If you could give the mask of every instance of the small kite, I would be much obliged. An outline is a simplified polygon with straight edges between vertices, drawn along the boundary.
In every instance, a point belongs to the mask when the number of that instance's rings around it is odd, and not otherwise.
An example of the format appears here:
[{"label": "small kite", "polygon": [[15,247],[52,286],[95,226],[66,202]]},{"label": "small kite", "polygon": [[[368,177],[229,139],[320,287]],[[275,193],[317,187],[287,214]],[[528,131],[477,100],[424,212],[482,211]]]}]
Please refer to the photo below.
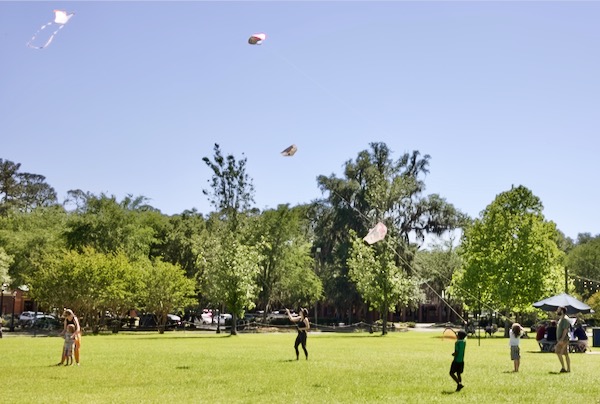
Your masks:
[{"label": "small kite", "polygon": [[287,157],[292,156],[296,153],[297,149],[297,146],[294,144],[284,149],[281,153],[282,155]]},{"label": "small kite", "polygon": [[[66,11],[58,10],[54,10],[55,17],[53,21],[49,22],[46,24],[42,25],[40,29],[35,33],[27,44],[28,47],[35,49],[44,49],[51,43],[53,39],[58,33],[65,25],[74,14],[75,13],[67,13]],[[47,28],[51,27],[55,24],[56,28],[52,33],[45,43],[46,44],[40,45],[35,45],[34,42],[39,33]]]},{"label": "small kite", "polygon": [[262,33],[256,33],[258,34],[254,34],[248,39],[248,43],[252,45],[260,45],[266,38],[266,34]]},{"label": "small kite", "polygon": [[374,228],[370,229],[368,234],[362,239],[365,241],[369,244],[371,245],[379,241],[383,240],[385,236],[387,233],[387,228],[382,222],[378,222],[376,226]]}]

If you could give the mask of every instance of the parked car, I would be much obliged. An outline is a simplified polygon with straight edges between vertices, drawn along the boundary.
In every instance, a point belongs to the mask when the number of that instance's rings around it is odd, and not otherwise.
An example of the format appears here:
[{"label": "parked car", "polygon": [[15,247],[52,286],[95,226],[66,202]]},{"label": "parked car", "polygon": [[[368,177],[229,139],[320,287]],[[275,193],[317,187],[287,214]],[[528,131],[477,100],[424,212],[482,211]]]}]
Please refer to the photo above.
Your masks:
[{"label": "parked car", "polygon": [[53,330],[59,329],[63,327],[63,323],[53,315],[42,315],[37,317],[31,322],[31,326],[38,329]]},{"label": "parked car", "polygon": [[213,315],[212,310],[204,309],[201,315],[201,323],[204,324],[212,324],[213,320]]},{"label": "parked car", "polygon": [[[154,328],[158,326],[157,320],[157,316],[151,313],[140,315],[139,320],[139,327],[144,328]],[[178,328],[182,326],[181,318],[179,316],[172,314],[168,314],[166,323],[165,328],[170,329]]]},{"label": "parked car", "polygon": [[38,312],[36,313],[32,311],[25,311],[20,314],[19,319],[19,324],[22,326],[30,326],[34,318],[37,317],[43,316],[45,314],[42,312]]},{"label": "parked car", "polygon": [[216,324],[218,320],[220,325],[224,325],[228,322],[230,324],[231,324],[232,318],[232,314],[224,313],[222,313],[217,316],[215,316],[214,321],[215,325]]}]

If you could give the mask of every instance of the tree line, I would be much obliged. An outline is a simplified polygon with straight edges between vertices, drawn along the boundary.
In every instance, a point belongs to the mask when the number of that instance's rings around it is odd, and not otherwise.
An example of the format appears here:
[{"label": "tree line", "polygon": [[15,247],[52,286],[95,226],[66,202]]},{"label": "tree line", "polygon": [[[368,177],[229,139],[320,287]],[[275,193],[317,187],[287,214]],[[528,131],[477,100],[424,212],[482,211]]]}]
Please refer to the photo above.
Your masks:
[{"label": "tree line", "polygon": [[[205,215],[193,209],[174,215],[164,215],[143,196],[128,195],[121,200],[112,195],[70,190],[62,203],[43,175],[21,172],[21,165],[0,158],[0,277],[13,287],[27,285],[29,295],[46,308],[69,306],[78,312],[89,326],[97,327],[105,311],[123,317],[133,308],[158,315],[159,324],[165,324],[169,312],[204,307],[222,308],[233,314],[232,334],[236,334],[236,319],[256,308],[269,312],[272,308],[324,305],[336,313],[352,313],[361,321],[368,310],[373,310],[382,318],[384,334],[389,313],[404,307],[414,307],[434,292],[448,304],[469,309],[484,306],[507,313],[531,313],[531,303],[566,289],[594,304],[600,303],[597,281],[600,277],[600,237],[582,233],[575,241],[565,237],[543,214],[542,201],[523,185],[500,193],[476,218],[470,218],[438,194],[425,194],[425,176],[429,171],[430,156],[414,151],[395,159],[385,143],[372,143],[352,160],[345,161],[343,175],[320,176],[316,179],[323,198],[293,207],[286,204],[262,211],[254,208],[254,187],[244,158],[224,154],[217,143],[211,156],[202,157],[211,174],[208,188],[203,190],[213,209]],[[361,239],[379,221],[389,228],[385,240],[369,246]],[[457,230],[462,234],[459,243],[445,242],[428,249],[423,248],[426,236],[445,236]]]}]

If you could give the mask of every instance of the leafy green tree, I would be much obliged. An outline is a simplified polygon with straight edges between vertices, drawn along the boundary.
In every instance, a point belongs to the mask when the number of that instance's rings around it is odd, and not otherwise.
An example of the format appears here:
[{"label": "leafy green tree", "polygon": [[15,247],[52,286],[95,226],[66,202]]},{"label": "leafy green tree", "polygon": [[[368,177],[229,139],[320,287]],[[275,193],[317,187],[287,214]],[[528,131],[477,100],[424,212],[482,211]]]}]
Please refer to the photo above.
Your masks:
[{"label": "leafy green tree", "polygon": [[[334,303],[345,311],[348,304],[355,304],[356,298],[355,289],[349,285],[347,261],[352,240],[348,232],[353,229],[357,234],[364,235],[379,221],[383,221],[388,228],[389,240],[385,242],[394,253],[396,264],[412,276],[412,264],[417,246],[411,242],[411,237],[416,238],[417,242],[423,242],[425,235],[430,234],[440,235],[447,231],[461,226],[464,216],[436,193],[424,197],[425,185],[423,178],[428,172],[430,155],[426,155],[421,158],[418,151],[403,154],[398,160],[392,160],[392,153],[385,143],[371,143],[369,150],[361,151],[355,161],[347,160],[344,170],[344,178],[319,176],[318,183],[322,191],[329,194],[321,207],[316,207],[318,221],[315,232],[318,237],[315,244],[322,248],[327,258],[324,267],[328,271],[334,271],[332,275],[325,275],[331,282],[325,282],[328,296],[340,296],[344,299]],[[352,295],[352,301],[347,300]]]},{"label": "leafy green tree", "polygon": [[12,257],[7,254],[1,246],[0,249],[0,285],[7,284],[11,284],[11,279],[8,273],[10,265],[13,261]]},{"label": "leafy green tree", "polygon": [[314,261],[311,255],[311,244],[308,238],[308,222],[305,218],[306,212],[306,207],[299,207],[291,208],[287,205],[280,205],[275,209],[267,210],[257,217],[252,226],[254,239],[252,243],[257,245],[262,258],[258,278],[260,289],[259,297],[260,305],[264,309],[265,315],[270,312],[274,304],[285,305],[312,305],[322,296],[322,286],[320,281],[313,271]]},{"label": "leafy green tree", "polygon": [[168,314],[190,305],[195,302],[194,288],[195,284],[194,280],[186,277],[184,271],[180,266],[155,259],[144,266],[142,277],[142,288],[138,293],[138,297],[139,307],[148,313],[152,313],[156,316],[159,327],[159,333],[164,333],[166,323],[168,318]]},{"label": "leafy green tree", "polygon": [[194,210],[188,211],[186,209],[183,213],[169,217],[169,221],[168,225],[158,237],[159,241],[157,248],[157,253],[164,261],[179,265],[184,269],[186,276],[193,279],[199,276],[200,266],[198,262],[202,257],[202,248],[203,242],[208,236],[206,228],[206,221],[203,216]]},{"label": "leafy green tree", "polygon": [[578,238],[577,243],[567,255],[567,264],[568,272],[571,277],[575,277],[575,291],[585,299],[591,298],[589,297],[600,289],[600,235],[593,237],[589,234],[580,234]]},{"label": "leafy green tree", "polygon": [[227,218],[231,228],[235,231],[238,225],[238,216],[243,212],[249,210],[254,200],[254,188],[252,180],[246,172],[247,157],[238,160],[231,154],[224,157],[219,145],[215,143],[213,161],[208,157],[203,157],[203,161],[213,172],[209,189],[203,189],[203,193],[207,196],[210,202],[220,214]]},{"label": "leafy green tree", "polygon": [[46,255],[36,269],[35,275],[27,280],[30,287],[30,295],[39,302],[47,306],[56,308],[69,307],[75,310],[83,320],[83,324],[90,325],[95,333],[104,318],[104,313],[108,311],[118,315],[122,315],[135,305],[135,298],[141,291],[139,267],[130,261],[124,253],[108,254],[98,252],[91,248],[85,246],[80,252],[75,250],[65,251],[60,254]]},{"label": "leafy green tree", "polygon": [[406,306],[415,295],[418,288],[402,268],[396,265],[396,258],[393,251],[384,244],[379,243],[372,246],[366,245],[362,238],[356,237],[356,233],[350,231],[354,237],[348,261],[349,275],[363,298],[370,304],[371,308],[377,310],[381,315],[383,322],[382,336],[387,334],[387,326],[388,314],[390,310],[400,304]]},{"label": "leafy green tree", "polygon": [[67,220],[67,214],[62,207],[56,205],[48,207],[40,207],[28,212],[12,212],[8,215],[0,218],[0,246],[13,258],[9,270],[9,274],[13,280],[13,285],[24,285],[28,283],[27,279],[35,277],[35,271],[44,255],[58,252],[66,247],[63,236]]},{"label": "leafy green tree", "polygon": [[541,200],[524,186],[518,186],[500,194],[464,232],[460,252],[463,262],[461,269],[455,273],[453,280],[454,294],[462,298],[468,307],[478,307],[479,293],[483,302],[488,308],[501,309],[505,314],[529,312],[533,310],[532,303],[559,292],[562,286],[564,253],[557,247],[557,231],[554,223],[545,220]]},{"label": "leafy green tree", "polygon": [[205,156],[203,160],[213,173],[209,189],[204,189],[203,193],[208,196],[210,202],[217,210],[209,219],[209,226],[210,239],[204,243],[208,247],[202,260],[205,266],[199,279],[200,289],[207,298],[214,303],[225,304],[232,314],[233,320],[231,331],[232,336],[237,333],[236,324],[237,318],[242,317],[246,308],[250,309],[254,307],[258,288],[256,282],[259,270],[258,263],[261,258],[256,245],[248,244],[248,219],[253,198],[254,189],[251,178],[246,172],[247,159],[243,158],[239,161],[232,155],[223,156],[218,144],[215,144],[213,160]]},{"label": "leafy green tree", "polygon": [[55,190],[45,182],[45,177],[38,174],[20,172],[21,164],[6,160],[0,159],[0,215],[7,215],[10,210],[16,209],[22,212],[30,211],[38,207],[45,207],[54,205],[58,202]]},{"label": "leafy green tree", "polygon": [[109,197],[102,194],[100,196],[88,195],[85,200],[85,205],[70,216],[65,233],[65,237],[68,248],[81,251],[84,247],[92,247],[99,252],[112,253],[123,251],[130,259],[134,259],[151,256],[152,246],[157,243],[157,235],[160,231],[160,226],[164,226],[167,220],[158,212],[144,203],[145,197],[140,197],[133,199],[129,196],[118,202],[115,196]]},{"label": "leafy green tree", "polygon": [[213,240],[212,248],[206,254],[205,268],[203,270],[204,276],[201,280],[201,290],[208,300],[219,305],[225,305],[232,315],[231,335],[237,335],[236,323],[238,318],[243,318],[245,309],[251,309],[255,306],[255,302],[258,295],[258,287],[256,280],[259,273],[259,267],[258,263],[261,259],[257,247],[245,245],[231,232],[225,232],[216,236]]},{"label": "leafy green tree", "polygon": [[[447,305],[461,304],[463,302],[455,302],[451,295],[448,294],[454,272],[460,269],[461,265],[461,260],[454,243],[454,239],[449,239],[433,244],[429,249],[417,251],[415,258],[414,265],[416,272],[420,274],[422,280],[429,286],[424,292],[430,302],[437,302]],[[449,316],[445,321],[450,321]],[[451,311],[447,310],[448,316]]]}]

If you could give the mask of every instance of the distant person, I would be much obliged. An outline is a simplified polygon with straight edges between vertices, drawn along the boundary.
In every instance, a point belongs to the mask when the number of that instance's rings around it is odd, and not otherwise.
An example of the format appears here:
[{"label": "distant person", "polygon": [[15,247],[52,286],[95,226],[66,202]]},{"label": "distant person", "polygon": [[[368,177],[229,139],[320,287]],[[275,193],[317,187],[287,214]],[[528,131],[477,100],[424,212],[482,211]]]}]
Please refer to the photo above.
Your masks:
[{"label": "distant person", "polygon": [[556,342],[557,340],[557,324],[555,320],[552,320],[546,331],[546,340],[549,342]]},{"label": "distant person", "polygon": [[[559,307],[556,312],[559,318],[557,325],[557,341],[555,351],[559,359],[561,366],[560,373],[567,373],[571,371],[569,353],[568,351],[570,338],[569,335],[571,324],[567,315],[566,314],[566,307]],[[565,361],[567,366],[565,370]]]},{"label": "distant person", "polygon": [[518,372],[520,365],[520,347],[519,347],[522,334],[523,334],[523,330],[522,326],[518,323],[514,323],[509,331],[509,337],[510,355],[512,360],[514,364],[514,372]]},{"label": "distant person", "polygon": [[536,340],[540,346],[540,348],[541,348],[546,339],[546,327],[547,323],[545,322],[541,322],[543,323],[540,323],[536,331]]},{"label": "distant person", "polygon": [[68,366],[73,364],[73,350],[75,342],[75,326],[72,324],[68,324],[67,330],[64,334],[64,341],[61,362],[57,364],[58,366],[63,365]]},{"label": "distant person", "polygon": [[588,347],[588,337],[586,332],[581,323],[578,323],[574,331],[574,337],[576,338],[577,342],[577,347],[578,351],[582,352],[586,352],[586,351]]},{"label": "distant person", "polygon": [[64,321],[64,326],[63,333],[67,332],[68,325],[72,325],[75,327],[74,336],[74,358],[77,365],[81,364],[80,363],[80,357],[81,335],[81,329],[79,321],[72,310],[65,308],[63,313]]},{"label": "distant person", "polygon": [[296,338],[294,346],[296,354],[296,359],[299,360],[299,350],[298,348],[301,344],[303,350],[305,354],[306,360],[308,360],[308,352],[306,347],[307,343],[307,332],[310,328],[310,323],[308,317],[308,310],[305,308],[300,308],[300,316],[292,316],[288,308],[286,312],[290,321],[296,323],[298,334]]},{"label": "distant person", "polygon": [[460,330],[457,334],[457,340],[455,343],[455,348],[452,354],[454,358],[451,365],[450,371],[450,375],[457,384],[456,391],[460,391],[464,386],[462,383],[462,374],[464,370],[464,356],[466,347],[466,343],[465,339],[467,336],[466,331]]}]

